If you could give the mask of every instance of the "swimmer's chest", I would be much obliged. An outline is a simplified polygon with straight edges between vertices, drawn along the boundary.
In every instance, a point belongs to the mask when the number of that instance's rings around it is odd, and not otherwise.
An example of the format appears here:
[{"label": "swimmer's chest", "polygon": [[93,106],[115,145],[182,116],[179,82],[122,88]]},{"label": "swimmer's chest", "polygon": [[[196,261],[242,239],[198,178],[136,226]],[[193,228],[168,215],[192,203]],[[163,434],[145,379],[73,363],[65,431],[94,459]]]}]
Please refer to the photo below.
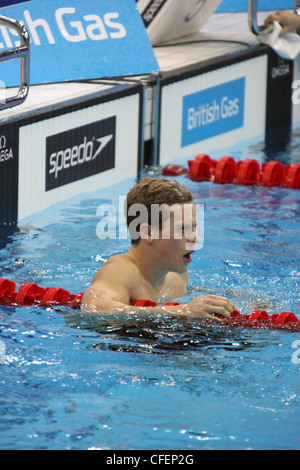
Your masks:
[{"label": "swimmer's chest", "polygon": [[142,278],[140,284],[136,285],[131,296],[131,301],[139,299],[150,300],[156,302],[161,298],[166,297],[170,298],[174,297],[178,297],[186,294],[187,285],[187,281],[184,277],[179,275],[175,273],[169,273],[166,278],[165,282],[157,289],[153,286],[147,281]]}]

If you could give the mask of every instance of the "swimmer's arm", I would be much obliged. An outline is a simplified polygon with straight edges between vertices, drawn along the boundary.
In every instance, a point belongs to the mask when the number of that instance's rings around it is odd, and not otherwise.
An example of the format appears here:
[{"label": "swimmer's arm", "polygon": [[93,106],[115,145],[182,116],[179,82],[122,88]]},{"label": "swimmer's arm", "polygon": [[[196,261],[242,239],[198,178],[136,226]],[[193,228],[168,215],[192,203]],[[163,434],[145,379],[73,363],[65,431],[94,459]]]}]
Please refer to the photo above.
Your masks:
[{"label": "swimmer's arm", "polygon": [[98,281],[93,283],[84,295],[82,302],[82,308],[85,312],[90,313],[104,315],[111,315],[121,313],[140,313],[149,314],[154,313],[171,314],[181,316],[187,316],[211,319],[221,321],[212,314],[217,314],[224,317],[229,317],[235,308],[233,304],[226,298],[212,295],[202,296],[198,296],[190,302],[186,304],[171,306],[139,307],[131,306],[129,293],[123,286],[118,288],[102,281]]},{"label": "swimmer's arm", "polygon": [[129,306],[131,296],[130,294],[135,282],[138,282],[138,278],[135,270],[126,263],[122,262],[114,262],[108,261],[95,276],[90,287],[85,291],[82,301],[82,309],[86,312],[90,313],[111,314]]},{"label": "swimmer's arm", "polygon": [[209,319],[221,322],[221,318],[217,317],[213,314],[217,314],[227,319],[235,309],[234,305],[226,298],[215,296],[198,296],[190,302],[185,304],[170,306],[140,307],[133,306],[126,302],[122,302],[117,292],[113,291],[104,290],[104,286],[91,286],[90,290],[85,295],[82,302],[82,308],[85,312],[90,313],[104,315],[111,315],[121,313],[142,313],[147,314],[158,313]]},{"label": "swimmer's arm", "polygon": [[127,294],[125,290],[123,290],[121,286],[117,289],[110,285],[104,282],[94,282],[85,292],[82,301],[81,308],[87,313],[104,314],[102,315],[116,313],[121,310],[129,306],[129,299]]}]

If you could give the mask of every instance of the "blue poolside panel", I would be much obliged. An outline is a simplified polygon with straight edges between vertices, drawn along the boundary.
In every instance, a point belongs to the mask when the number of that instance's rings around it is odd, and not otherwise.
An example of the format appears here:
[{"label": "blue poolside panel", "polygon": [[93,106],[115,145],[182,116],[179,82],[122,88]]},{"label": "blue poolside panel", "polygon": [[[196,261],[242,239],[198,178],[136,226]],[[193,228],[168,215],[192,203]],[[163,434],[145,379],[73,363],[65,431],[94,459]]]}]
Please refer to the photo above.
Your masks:
[{"label": "blue poolside panel", "polygon": [[[293,9],[295,5],[294,0],[258,0],[258,10],[266,10],[287,9]],[[223,1],[217,10],[216,13],[235,12],[248,11],[248,0],[223,0]]]}]

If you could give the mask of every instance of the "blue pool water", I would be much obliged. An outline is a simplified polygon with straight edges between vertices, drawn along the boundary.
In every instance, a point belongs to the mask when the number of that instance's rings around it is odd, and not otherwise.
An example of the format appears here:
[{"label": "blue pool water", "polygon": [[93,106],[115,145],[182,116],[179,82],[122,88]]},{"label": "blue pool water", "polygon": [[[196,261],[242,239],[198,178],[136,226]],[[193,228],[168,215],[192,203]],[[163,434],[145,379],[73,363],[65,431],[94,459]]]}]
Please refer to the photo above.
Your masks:
[{"label": "blue pool water", "polygon": [[[0,339],[6,350],[0,350],[0,449],[160,449],[179,450],[224,449],[300,449],[300,395],[299,334],[285,331],[253,330],[199,322],[159,316],[120,315],[114,318],[86,315],[68,308],[0,307]],[[269,314],[290,311],[300,316],[299,284],[300,276],[299,232],[300,228],[300,191],[278,188],[242,187],[209,183],[194,183],[181,176],[180,181],[189,186],[196,201],[205,203],[205,243],[203,249],[195,253],[191,267],[189,290],[181,303],[206,292],[227,295],[241,312],[248,314],[257,307],[267,310]],[[81,195],[29,218],[20,225],[18,231],[2,233],[0,255],[0,276],[15,280],[17,288],[25,282],[37,282],[41,287],[55,286],[64,288],[73,293],[81,292],[88,286],[94,274],[111,255],[125,250],[130,246],[127,240],[99,240],[96,235],[97,207],[104,202],[117,204],[120,193],[125,194],[135,181],[127,180],[122,183],[98,192]],[[262,144],[253,141],[227,149],[226,154],[238,159],[257,157],[260,162],[270,159]],[[296,132],[289,146],[271,157],[289,163],[299,161],[300,134]],[[211,157],[218,158],[224,154],[216,151]]]}]

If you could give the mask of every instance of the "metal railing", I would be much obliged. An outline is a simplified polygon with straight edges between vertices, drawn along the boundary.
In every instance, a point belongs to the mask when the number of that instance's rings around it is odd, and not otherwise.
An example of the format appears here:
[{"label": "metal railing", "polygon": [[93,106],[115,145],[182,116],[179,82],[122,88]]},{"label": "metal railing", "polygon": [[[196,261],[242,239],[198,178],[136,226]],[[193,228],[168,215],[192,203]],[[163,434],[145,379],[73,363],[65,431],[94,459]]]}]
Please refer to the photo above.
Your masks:
[{"label": "metal railing", "polygon": [[[259,35],[262,31],[266,29],[265,25],[258,26],[257,16],[258,4],[258,0],[248,0],[248,5],[249,25],[251,30],[255,35]],[[295,10],[300,7],[300,0],[295,0]]]},{"label": "metal railing", "polygon": [[29,34],[25,26],[20,23],[19,21],[0,15],[0,25],[11,29],[15,31],[19,37],[20,41],[20,46],[18,47],[0,52],[0,63],[3,62],[15,59],[20,59],[20,79],[18,94],[0,101],[0,110],[16,106],[24,102],[29,92],[30,76],[30,39]]}]

